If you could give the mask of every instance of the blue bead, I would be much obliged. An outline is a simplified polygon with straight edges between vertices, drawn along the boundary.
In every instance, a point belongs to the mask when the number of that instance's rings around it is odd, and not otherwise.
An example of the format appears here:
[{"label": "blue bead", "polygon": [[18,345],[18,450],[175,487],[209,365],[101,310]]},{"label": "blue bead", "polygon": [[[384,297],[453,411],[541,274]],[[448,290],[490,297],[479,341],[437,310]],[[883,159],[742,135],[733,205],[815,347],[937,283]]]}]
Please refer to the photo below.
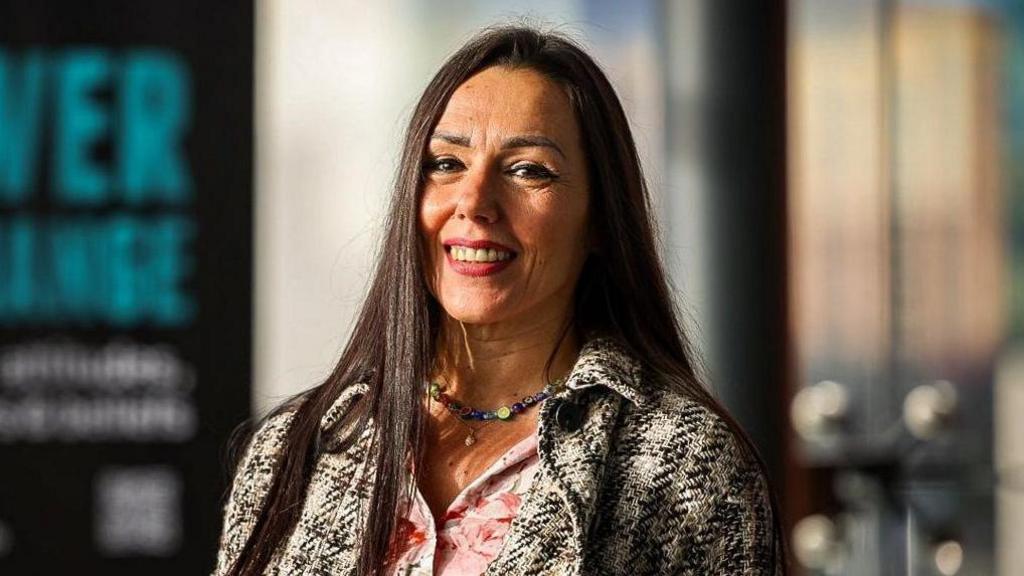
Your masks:
[{"label": "blue bead", "polygon": [[518,413],[522,411],[525,408],[525,404],[521,403],[515,403],[511,407],[513,412]]},{"label": "blue bead", "polygon": [[479,410],[473,410],[469,416],[473,419],[478,420],[482,420],[483,414],[484,413]]}]

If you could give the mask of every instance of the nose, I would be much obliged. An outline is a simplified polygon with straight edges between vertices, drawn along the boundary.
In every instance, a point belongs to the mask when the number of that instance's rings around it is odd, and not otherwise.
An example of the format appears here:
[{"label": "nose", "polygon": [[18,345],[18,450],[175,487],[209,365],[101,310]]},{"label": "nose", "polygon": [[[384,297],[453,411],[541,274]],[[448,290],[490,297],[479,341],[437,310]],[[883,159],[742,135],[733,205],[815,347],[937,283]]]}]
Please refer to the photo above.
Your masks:
[{"label": "nose", "polygon": [[460,191],[455,209],[454,216],[461,220],[468,219],[489,224],[498,221],[500,210],[498,203],[497,180],[486,166],[479,166],[470,170],[461,182]]}]

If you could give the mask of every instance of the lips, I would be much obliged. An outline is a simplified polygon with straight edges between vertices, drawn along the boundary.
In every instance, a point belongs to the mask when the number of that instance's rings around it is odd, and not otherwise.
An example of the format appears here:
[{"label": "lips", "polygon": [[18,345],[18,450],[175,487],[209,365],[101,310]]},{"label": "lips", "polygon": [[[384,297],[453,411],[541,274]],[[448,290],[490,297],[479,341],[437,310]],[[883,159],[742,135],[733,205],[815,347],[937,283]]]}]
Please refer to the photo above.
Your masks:
[{"label": "lips", "polygon": [[[516,252],[507,246],[499,243],[487,240],[475,240],[460,238],[454,238],[444,242],[447,264],[457,273],[461,275],[476,277],[493,275],[507,268],[516,257]],[[479,254],[490,253],[489,261],[474,261],[472,257],[467,259],[467,254],[473,254],[474,249]],[[508,255],[505,259],[495,259],[496,253],[504,253]]]},{"label": "lips", "polygon": [[506,268],[512,263],[512,259],[507,260],[490,262],[468,262],[455,260],[449,251],[446,255],[446,259],[450,267],[457,273],[463,275],[476,277],[496,274]]}]

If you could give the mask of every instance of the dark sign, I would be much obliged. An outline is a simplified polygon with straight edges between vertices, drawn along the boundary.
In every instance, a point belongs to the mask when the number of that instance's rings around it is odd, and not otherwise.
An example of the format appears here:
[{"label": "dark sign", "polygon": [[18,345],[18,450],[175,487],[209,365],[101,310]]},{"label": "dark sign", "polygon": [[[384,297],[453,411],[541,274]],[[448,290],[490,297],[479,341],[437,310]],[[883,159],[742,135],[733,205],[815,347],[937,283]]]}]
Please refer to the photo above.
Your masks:
[{"label": "dark sign", "polygon": [[225,487],[224,446],[230,430],[248,414],[250,393],[251,291],[253,6],[249,3],[177,1],[169,2],[4,2],[0,13],[0,574],[199,574],[212,570]]}]

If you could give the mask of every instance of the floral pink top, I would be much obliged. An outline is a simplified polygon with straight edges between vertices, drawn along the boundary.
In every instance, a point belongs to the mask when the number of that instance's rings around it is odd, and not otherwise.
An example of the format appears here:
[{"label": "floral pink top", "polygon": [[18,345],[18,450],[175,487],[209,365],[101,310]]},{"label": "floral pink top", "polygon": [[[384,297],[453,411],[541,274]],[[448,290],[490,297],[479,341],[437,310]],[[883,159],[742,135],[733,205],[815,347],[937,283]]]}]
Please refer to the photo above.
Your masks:
[{"label": "floral pink top", "polygon": [[537,453],[537,435],[536,431],[511,448],[459,494],[450,505],[441,522],[435,523],[433,516],[420,491],[416,489],[412,503],[407,501],[402,505],[403,513],[396,530],[395,542],[401,543],[391,552],[400,556],[391,573],[396,576],[449,575],[477,575],[484,572],[487,565],[499,553],[505,535],[518,511],[536,471],[539,460]]}]

